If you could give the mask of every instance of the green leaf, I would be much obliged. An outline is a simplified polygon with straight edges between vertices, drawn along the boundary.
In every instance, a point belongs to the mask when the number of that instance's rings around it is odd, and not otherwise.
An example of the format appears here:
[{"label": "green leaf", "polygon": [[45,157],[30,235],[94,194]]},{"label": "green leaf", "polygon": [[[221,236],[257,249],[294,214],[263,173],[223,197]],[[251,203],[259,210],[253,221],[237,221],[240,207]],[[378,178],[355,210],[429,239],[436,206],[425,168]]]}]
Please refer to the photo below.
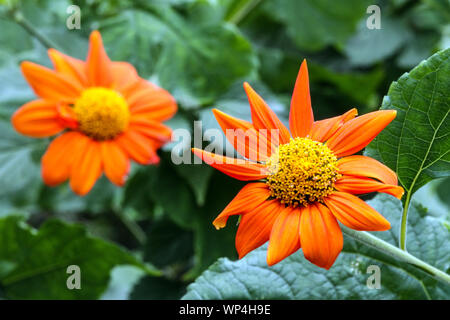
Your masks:
[{"label": "green leaf", "polygon": [[41,178],[39,176],[40,169],[38,165],[38,160],[43,150],[43,141],[41,140],[26,138],[16,133],[8,120],[2,120],[0,116],[0,132],[2,132],[2,138],[0,141],[0,181],[3,181],[0,185],[0,196],[5,195],[11,195],[27,186],[27,192],[31,192],[31,186],[36,185],[32,182]]},{"label": "green leaf", "polygon": [[213,172],[212,168],[205,164],[192,165],[188,164],[180,164],[175,167],[176,171],[184,178],[191,188],[195,195],[197,204],[201,206],[205,204],[205,199],[210,179]]},{"label": "green leaf", "polygon": [[[89,237],[81,226],[75,225],[69,225],[57,220],[49,220],[42,225],[38,231],[31,228],[23,223],[19,217],[11,216],[0,220],[0,240],[2,244],[0,248],[0,261],[9,261],[14,263],[14,268],[10,269],[8,273],[1,272],[0,285],[5,298],[16,299],[93,299],[98,298],[108,285],[111,269],[117,265],[132,265],[142,268],[150,274],[157,274],[148,269],[129,253],[114,245],[99,239]],[[70,275],[66,272],[69,265],[76,265],[80,267],[81,273],[81,290],[69,290],[65,284]]]},{"label": "green leaf", "polygon": [[7,53],[13,55],[11,54],[16,54],[22,51],[28,50],[32,49],[32,42],[30,38],[24,29],[18,25],[11,21],[2,19],[0,22],[0,28],[2,31],[0,35],[0,42],[9,45],[7,46],[3,46],[2,51],[2,55]]},{"label": "green leaf", "polygon": [[144,260],[159,268],[161,268],[177,264],[182,264],[190,260],[193,254],[193,237],[192,232],[182,229],[166,218],[153,222],[147,233],[147,241],[144,247]]},{"label": "green leaf", "polygon": [[444,178],[431,181],[416,191],[412,197],[412,201],[425,204],[429,210],[429,214],[439,218],[450,220],[450,194],[448,193],[448,189],[450,185],[450,178]]},{"label": "green leaf", "polygon": [[311,51],[316,51],[322,49],[328,45],[341,45],[356,29],[358,21],[366,14],[366,9],[370,2],[358,0],[347,0],[338,2],[327,0],[312,1],[306,0],[289,1],[279,0],[267,2],[266,11],[272,15],[278,20],[286,25],[287,31],[299,48]]},{"label": "green leaf", "polygon": [[[194,18],[190,16],[184,18],[168,6],[160,5],[144,7],[145,11],[132,10],[127,11],[116,17],[101,22],[101,29],[104,40],[111,58],[118,60],[125,60],[134,64],[143,75],[155,74],[162,87],[173,93],[179,102],[184,106],[188,107],[210,102],[218,95],[226,91],[234,80],[246,76],[256,68],[256,59],[249,43],[239,33],[235,27],[222,21],[201,21],[195,17],[195,23],[188,22]],[[204,3],[199,3],[194,6],[192,15],[196,6],[207,7],[210,12],[214,12],[214,7]]]},{"label": "green leaf", "polygon": [[[124,190],[114,185],[103,175],[96,182],[94,186],[88,194],[82,197],[74,193],[67,182],[61,185],[54,187],[43,186],[40,191],[37,201],[41,210],[48,211],[61,214],[79,212],[86,212],[98,214],[111,211],[117,206]],[[41,179],[39,176],[39,182]]]},{"label": "green leaf", "polygon": [[412,35],[404,22],[388,17],[382,17],[381,24],[381,29],[368,29],[365,20],[360,22],[357,33],[349,39],[345,47],[344,51],[350,62],[352,64],[356,66],[367,66],[383,60],[392,55],[405,44],[411,40]]},{"label": "green leaf", "polygon": [[5,113],[5,118],[13,113],[18,107],[27,102],[34,99],[35,96],[24,78],[17,63],[11,59],[5,66],[0,69],[0,82],[2,85],[0,88],[0,114]]},{"label": "green leaf", "polygon": [[[185,275],[185,279],[193,279],[220,257],[224,257],[235,258],[237,254],[234,245],[234,232],[232,228],[217,231],[212,224],[213,221],[235,196],[242,187],[242,182],[233,179],[219,172],[214,172],[206,198],[205,204],[196,215],[194,241],[195,258],[194,267],[189,273]],[[235,223],[235,219],[230,219],[229,224]]]},{"label": "green leaf", "polygon": [[450,195],[448,191],[448,189],[450,185],[450,178],[446,178],[439,181],[438,182],[437,189],[437,193],[441,201],[446,204],[448,208],[448,213],[450,219]]},{"label": "green leaf", "polygon": [[416,28],[429,29],[433,29],[440,30],[444,26],[449,24],[450,14],[450,3],[445,0],[431,0],[433,1],[420,2],[415,5],[412,9],[410,13],[411,21]]},{"label": "green leaf", "polygon": [[439,36],[433,33],[414,34],[414,41],[410,41],[407,43],[405,48],[397,58],[396,62],[398,66],[405,69],[409,69],[414,67],[427,58],[436,51],[432,50],[435,48],[439,40]]},{"label": "green leaf", "polygon": [[[399,262],[385,254],[345,237],[343,251],[331,269],[327,271],[312,264],[304,258],[300,250],[273,267],[268,267],[266,261],[266,244],[239,261],[232,261],[221,258],[207,270],[189,287],[184,299],[428,299],[448,299],[450,295],[450,288],[436,281],[422,271],[404,263]],[[413,204],[410,214],[408,233],[410,253],[440,269],[448,272],[450,268],[450,242],[449,231],[444,226],[442,220],[426,215],[426,209],[417,204]],[[381,194],[367,202],[385,216],[391,223],[392,227],[390,231],[373,233],[382,239],[392,244],[398,243],[399,218],[401,214],[401,204],[399,200],[387,195]],[[369,289],[366,282],[370,275],[367,271],[369,265],[378,265],[381,271],[381,289]]]},{"label": "green leaf", "polygon": [[450,98],[447,91],[450,86],[450,48],[434,55],[416,67],[412,71],[401,76],[397,81],[392,83],[387,95],[384,99],[381,109],[397,110],[397,115],[393,122],[378,135],[366,149],[366,155],[376,158],[391,168],[397,173],[399,181],[407,193],[412,194],[422,186],[433,179],[450,175]]},{"label": "green leaf", "polygon": [[195,219],[193,215],[197,210],[197,207],[195,197],[190,187],[181,178],[177,172],[174,164],[171,164],[171,161],[166,154],[159,166],[150,189],[148,191],[148,195],[154,202],[161,206],[171,219],[179,225],[187,229],[192,229],[195,223]]},{"label": "green leaf", "polygon": [[370,72],[365,73],[357,72],[336,72],[326,68],[318,64],[310,63],[308,65],[311,81],[323,83],[323,82],[330,83],[337,87],[340,91],[355,100],[356,103],[368,104],[375,98],[376,90],[382,80],[384,73],[381,69],[376,69]]},{"label": "green leaf", "polygon": [[[122,300],[129,299],[130,295],[133,290],[133,288],[141,279],[145,277],[145,273],[142,269],[128,265],[123,266],[119,266],[115,267],[111,272],[111,279],[107,288],[100,298],[103,300]],[[147,278],[153,278],[152,276]]]},{"label": "green leaf", "polygon": [[190,187],[177,171],[176,166],[171,163],[170,155],[166,153],[160,153],[161,157],[161,161],[159,165],[155,166],[140,167],[131,177],[125,188],[123,206],[129,207],[151,216],[158,206],[173,222],[186,229],[193,229],[195,222],[195,214],[198,210],[194,193]]}]

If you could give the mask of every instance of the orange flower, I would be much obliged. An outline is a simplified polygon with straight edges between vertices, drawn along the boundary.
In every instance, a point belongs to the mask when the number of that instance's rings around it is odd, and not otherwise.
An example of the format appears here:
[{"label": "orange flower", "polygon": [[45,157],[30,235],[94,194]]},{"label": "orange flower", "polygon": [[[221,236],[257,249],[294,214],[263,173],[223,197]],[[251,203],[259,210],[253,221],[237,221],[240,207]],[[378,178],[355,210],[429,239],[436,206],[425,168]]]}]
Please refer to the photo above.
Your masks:
[{"label": "orange flower", "polygon": [[237,119],[214,109],[215,117],[223,130],[232,129],[236,132],[245,132],[245,137],[227,134],[227,138],[246,159],[236,159],[220,156],[194,148],[193,153],[215,168],[230,176],[242,181],[255,181],[246,185],[212,223],[218,229],[225,227],[229,215],[241,215],[236,238],[236,246],[240,259],[269,240],[267,263],[272,266],[301,248],[305,257],[317,266],[329,269],[343,248],[343,237],[338,221],[350,228],[357,230],[381,231],[390,229],[390,223],[380,214],[355,195],[372,192],[384,192],[399,198],[403,195],[403,189],[397,185],[397,176],[392,170],[372,158],[360,155],[352,155],[367,146],[373,138],[395,118],[397,112],[385,110],[373,112],[359,117],[355,108],[340,116],[314,122],[310,98],[307,65],[305,60],[301,66],[292,96],[289,122],[290,132],[270,109],[262,98],[245,82],[244,87],[250,103],[252,123]]},{"label": "orange flower", "polygon": [[69,179],[72,190],[79,195],[87,194],[104,171],[111,182],[120,186],[124,185],[130,166],[130,159],[141,164],[155,164],[160,160],[155,151],[171,139],[171,130],[160,122],[172,117],[177,109],[175,99],[166,91],[139,77],[134,67],[126,62],[114,62],[109,59],[104,49],[100,33],[94,30],[90,36],[90,45],[86,61],[82,61],[63,54],[53,49],[47,50],[55,69],[51,69],[29,62],[23,62],[21,66],[22,72],[39,99],[27,103],[15,112],[12,118],[12,123],[16,130],[25,135],[37,138],[59,135],[52,141],[42,159],[42,176],[45,183],[50,186],[55,186]]}]

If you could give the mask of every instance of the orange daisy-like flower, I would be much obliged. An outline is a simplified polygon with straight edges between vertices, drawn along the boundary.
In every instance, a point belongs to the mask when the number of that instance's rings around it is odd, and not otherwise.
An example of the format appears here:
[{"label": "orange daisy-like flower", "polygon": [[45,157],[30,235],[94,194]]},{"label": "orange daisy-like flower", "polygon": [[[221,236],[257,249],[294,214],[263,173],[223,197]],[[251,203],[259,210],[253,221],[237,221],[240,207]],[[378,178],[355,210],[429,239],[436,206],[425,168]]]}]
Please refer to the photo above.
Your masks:
[{"label": "orange daisy-like flower", "polygon": [[[307,66],[305,60],[301,66],[293,93],[289,120],[290,132],[260,96],[245,82],[244,87],[250,103],[252,123],[238,119],[214,109],[215,117],[223,130],[227,132],[227,138],[243,156],[245,160],[221,156],[194,148],[193,153],[215,168],[230,176],[243,181],[255,181],[246,185],[214,221],[214,226],[218,229],[225,227],[228,218],[233,215],[241,216],[236,238],[236,246],[240,259],[269,240],[267,263],[272,266],[301,248],[305,257],[317,266],[329,269],[343,248],[343,236],[338,221],[354,230],[381,231],[390,229],[390,224],[384,217],[355,195],[373,192],[384,192],[399,198],[403,195],[403,189],[397,185],[397,176],[392,170],[372,158],[360,155],[352,155],[367,146],[373,138],[395,118],[397,112],[387,110],[372,112],[356,118],[357,112],[355,108],[340,116],[314,122],[310,98]],[[236,133],[230,136],[227,130],[231,130]]]},{"label": "orange daisy-like flower", "polygon": [[79,195],[84,195],[89,192],[103,171],[111,182],[120,186],[124,185],[130,166],[130,159],[141,164],[156,164],[159,160],[156,150],[171,139],[171,130],[160,122],[172,117],[177,109],[176,101],[168,92],[139,77],[134,67],[126,62],[114,62],[109,59],[104,49],[100,33],[94,30],[90,36],[90,45],[86,61],[82,61],[63,54],[53,49],[47,51],[54,66],[54,70],[29,62],[23,62],[21,66],[22,72],[39,99],[27,103],[15,112],[12,118],[12,123],[16,130],[25,135],[37,138],[47,137],[59,134],[51,143],[42,159],[42,176],[45,183],[50,186],[55,186],[69,179],[72,190]]}]

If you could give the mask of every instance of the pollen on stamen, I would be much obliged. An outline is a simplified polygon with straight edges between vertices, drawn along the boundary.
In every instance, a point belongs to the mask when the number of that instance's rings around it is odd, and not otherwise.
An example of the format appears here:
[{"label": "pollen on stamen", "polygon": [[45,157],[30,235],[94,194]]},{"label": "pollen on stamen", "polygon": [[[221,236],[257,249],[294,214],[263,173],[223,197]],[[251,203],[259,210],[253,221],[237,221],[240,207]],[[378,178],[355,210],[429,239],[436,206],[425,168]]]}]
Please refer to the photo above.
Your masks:
[{"label": "pollen on stamen", "polygon": [[306,207],[310,203],[318,201],[322,203],[322,199],[334,191],[334,184],[340,177],[337,168],[337,158],[329,148],[320,142],[314,141],[308,138],[294,138],[288,144],[280,145],[275,153],[270,157],[266,163],[269,174],[266,182],[271,192],[271,197],[279,199],[281,203],[295,207],[301,205]]},{"label": "pollen on stamen", "polygon": [[99,87],[92,87],[83,91],[80,97],[75,103],[73,109],[76,115],[79,126],[79,130],[88,136],[96,140],[105,140],[112,139],[122,132],[127,128],[130,114],[128,106],[124,98],[117,92],[110,89]]}]

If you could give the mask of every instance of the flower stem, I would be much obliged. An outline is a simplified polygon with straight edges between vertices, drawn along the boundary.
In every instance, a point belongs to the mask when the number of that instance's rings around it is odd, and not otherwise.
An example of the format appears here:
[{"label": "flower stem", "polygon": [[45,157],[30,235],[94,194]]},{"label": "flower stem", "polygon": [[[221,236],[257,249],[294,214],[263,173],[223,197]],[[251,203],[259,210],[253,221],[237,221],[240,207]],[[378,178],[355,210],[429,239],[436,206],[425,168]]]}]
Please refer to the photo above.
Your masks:
[{"label": "flower stem", "polygon": [[11,15],[12,20],[24,28],[30,35],[34,37],[44,46],[48,49],[51,48],[57,48],[57,47],[52,41],[42,34],[38,32],[34,26],[26,19],[20,11],[15,10],[10,12],[10,17]]},{"label": "flower stem", "polygon": [[239,8],[230,14],[228,18],[226,20],[231,23],[235,25],[238,25],[255,7],[263,0],[246,0],[242,5],[241,3],[240,8]]},{"label": "flower stem", "polygon": [[376,237],[371,234],[366,232],[356,231],[341,225],[343,233],[364,244],[374,248],[399,260],[410,264],[424,271],[437,280],[450,286],[450,275],[436,268],[417,258],[413,256],[407,252],[396,247]]},{"label": "flower stem", "polygon": [[407,220],[409,205],[410,205],[411,193],[409,192],[408,191],[404,206],[401,221],[400,235],[399,246],[402,250],[406,251],[406,244],[407,224]]}]

